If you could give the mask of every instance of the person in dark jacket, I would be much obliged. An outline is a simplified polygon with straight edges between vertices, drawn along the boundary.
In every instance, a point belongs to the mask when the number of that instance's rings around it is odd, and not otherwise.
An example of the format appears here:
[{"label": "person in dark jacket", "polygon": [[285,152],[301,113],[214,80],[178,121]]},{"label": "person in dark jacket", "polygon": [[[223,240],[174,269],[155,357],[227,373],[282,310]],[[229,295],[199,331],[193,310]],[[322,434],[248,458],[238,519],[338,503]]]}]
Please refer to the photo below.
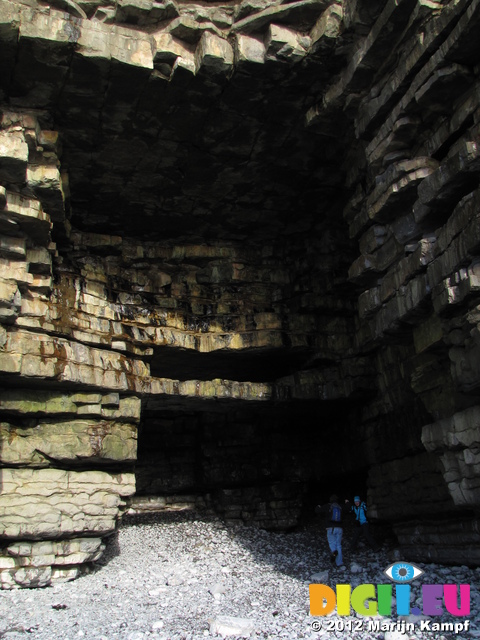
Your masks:
[{"label": "person in dark jacket", "polygon": [[[372,549],[377,549],[378,545],[372,536],[369,531],[369,525],[367,517],[367,508],[365,502],[361,501],[360,496],[354,496],[354,504],[349,508],[355,517],[355,528],[351,543],[351,547],[352,551],[356,550],[360,536],[361,534],[368,543]],[[347,500],[344,502],[349,506],[349,501]]]},{"label": "person in dark jacket", "polygon": [[329,503],[324,505],[316,505],[315,513],[324,515],[326,519],[326,527],[327,539],[331,554],[331,561],[336,563],[337,566],[343,566],[342,545],[343,528],[342,526],[343,508],[338,502],[338,495],[332,494],[329,499]]}]

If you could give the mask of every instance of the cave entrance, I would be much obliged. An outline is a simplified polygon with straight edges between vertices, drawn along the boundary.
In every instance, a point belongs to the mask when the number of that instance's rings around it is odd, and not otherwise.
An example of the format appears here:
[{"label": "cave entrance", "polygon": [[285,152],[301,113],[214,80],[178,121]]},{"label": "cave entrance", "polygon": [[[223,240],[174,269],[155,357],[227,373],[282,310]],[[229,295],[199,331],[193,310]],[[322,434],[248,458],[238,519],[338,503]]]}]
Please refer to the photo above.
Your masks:
[{"label": "cave entrance", "polygon": [[349,402],[294,401],[290,402],[252,402],[233,400],[184,399],[180,402],[170,399],[161,400],[149,398],[144,403],[139,433],[136,473],[137,492],[132,505],[133,509],[182,508],[204,508],[231,522],[242,522],[268,529],[284,530],[295,526],[309,510],[314,488],[317,501],[325,499],[334,491],[353,489],[359,485],[352,480],[352,487],[340,485],[351,477],[348,436],[354,412]]}]

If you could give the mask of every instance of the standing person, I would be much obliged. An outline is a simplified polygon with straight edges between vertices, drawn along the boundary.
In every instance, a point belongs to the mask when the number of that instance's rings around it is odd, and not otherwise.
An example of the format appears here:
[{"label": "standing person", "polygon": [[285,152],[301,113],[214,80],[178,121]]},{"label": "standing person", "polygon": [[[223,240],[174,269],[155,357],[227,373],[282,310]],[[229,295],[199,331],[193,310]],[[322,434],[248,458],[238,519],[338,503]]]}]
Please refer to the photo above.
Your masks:
[{"label": "standing person", "polygon": [[[367,508],[365,502],[361,501],[360,496],[354,496],[354,504],[350,507],[355,517],[355,528],[351,543],[351,547],[352,551],[356,550],[360,536],[361,534],[368,543],[372,549],[376,550],[379,547],[369,531],[369,525],[367,517]],[[344,503],[349,504],[348,499]]]},{"label": "standing person", "polygon": [[326,527],[327,539],[331,554],[331,561],[336,563],[338,567],[343,566],[342,547],[341,545],[343,532],[342,523],[342,507],[338,502],[338,495],[332,494],[329,499],[329,503],[324,505],[317,505],[315,511],[325,515],[326,519]]}]

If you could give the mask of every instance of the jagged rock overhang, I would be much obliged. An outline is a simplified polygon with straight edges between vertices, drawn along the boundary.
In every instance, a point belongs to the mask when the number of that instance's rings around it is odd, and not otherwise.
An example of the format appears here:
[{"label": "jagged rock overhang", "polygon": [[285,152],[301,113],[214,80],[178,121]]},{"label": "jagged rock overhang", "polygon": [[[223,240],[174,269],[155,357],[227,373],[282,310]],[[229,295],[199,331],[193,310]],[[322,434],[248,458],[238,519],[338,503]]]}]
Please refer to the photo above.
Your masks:
[{"label": "jagged rock overhang", "polygon": [[[337,71],[347,52],[334,50],[337,40],[342,43],[341,5],[309,0],[285,5],[237,19],[228,28],[208,30],[201,21],[196,24],[198,38],[191,38],[163,21],[144,32],[133,26],[75,18],[46,5],[33,9],[20,3],[2,3],[3,90],[12,106],[38,109],[46,128],[60,129],[62,144],[62,174],[68,175],[71,209],[70,225],[90,231],[131,236],[196,241],[205,237],[235,240],[270,237],[313,228],[319,216],[329,216],[331,225],[339,222],[337,201],[342,199],[345,126],[325,135],[305,130],[305,114],[323,89],[325,80]],[[292,23],[288,27],[272,24],[275,18]]]}]

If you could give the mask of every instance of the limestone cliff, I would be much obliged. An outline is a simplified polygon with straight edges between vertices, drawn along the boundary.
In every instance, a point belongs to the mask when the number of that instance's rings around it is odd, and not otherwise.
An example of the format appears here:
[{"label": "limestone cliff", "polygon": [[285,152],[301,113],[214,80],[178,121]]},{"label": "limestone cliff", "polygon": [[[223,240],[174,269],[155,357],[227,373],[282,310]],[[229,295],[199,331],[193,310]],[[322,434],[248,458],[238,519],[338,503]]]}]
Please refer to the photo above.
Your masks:
[{"label": "limestone cliff", "polygon": [[133,495],[207,507],[228,518],[280,530],[296,525],[309,490],[332,484],[345,490],[365,478],[371,517],[391,524],[408,558],[479,564],[480,452],[480,170],[479,127],[480,0],[343,0],[180,2],[173,0],[0,0],[0,580],[2,587],[40,586],[75,577],[83,564],[97,559]]}]

